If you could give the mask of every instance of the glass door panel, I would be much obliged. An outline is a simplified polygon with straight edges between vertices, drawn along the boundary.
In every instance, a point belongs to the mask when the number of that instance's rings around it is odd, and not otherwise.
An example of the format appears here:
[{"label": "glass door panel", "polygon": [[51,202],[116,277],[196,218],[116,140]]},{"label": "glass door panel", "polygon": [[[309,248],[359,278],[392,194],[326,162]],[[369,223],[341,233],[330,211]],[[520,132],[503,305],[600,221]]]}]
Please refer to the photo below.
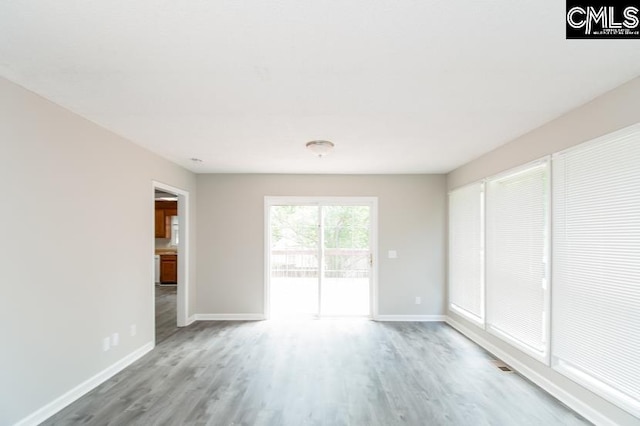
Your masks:
[{"label": "glass door panel", "polygon": [[328,205],[322,207],[322,266],[321,289],[321,314],[328,316],[365,316],[370,314],[370,287],[371,261],[370,238],[370,224],[371,208],[367,206],[340,206]]},{"label": "glass door panel", "polygon": [[270,216],[271,228],[271,247],[270,284],[271,312],[274,317],[281,316],[296,316],[305,315],[314,316],[319,314],[319,268],[320,264],[319,237],[319,206],[289,205],[282,206],[271,206]]}]

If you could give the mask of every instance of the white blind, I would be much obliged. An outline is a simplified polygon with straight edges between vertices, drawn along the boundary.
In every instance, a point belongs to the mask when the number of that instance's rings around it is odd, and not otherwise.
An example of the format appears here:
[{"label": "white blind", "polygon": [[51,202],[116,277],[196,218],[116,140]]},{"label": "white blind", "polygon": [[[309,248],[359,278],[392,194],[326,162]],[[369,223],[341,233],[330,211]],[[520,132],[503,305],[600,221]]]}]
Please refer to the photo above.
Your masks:
[{"label": "white blind", "polygon": [[546,282],[548,251],[548,210],[549,198],[548,161],[541,161],[488,180],[486,186],[486,257],[487,323],[489,331],[508,341],[536,358],[546,361],[547,355],[546,337],[548,292]]},{"label": "white blind", "polygon": [[483,277],[484,273],[483,261],[483,208],[482,204],[483,190],[483,183],[476,183],[452,191],[449,195],[449,294],[450,306],[459,313],[482,324],[484,317]]},{"label": "white blind", "polygon": [[640,417],[640,124],[622,131],[554,155],[553,164],[554,219],[553,324],[552,341],[554,368]]}]

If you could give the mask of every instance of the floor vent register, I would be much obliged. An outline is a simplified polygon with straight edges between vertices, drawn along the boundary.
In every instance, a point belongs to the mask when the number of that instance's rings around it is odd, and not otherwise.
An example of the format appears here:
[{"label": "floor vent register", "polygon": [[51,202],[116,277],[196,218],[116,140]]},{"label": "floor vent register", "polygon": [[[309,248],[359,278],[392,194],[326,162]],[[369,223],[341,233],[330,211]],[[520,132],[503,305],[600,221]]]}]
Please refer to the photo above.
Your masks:
[{"label": "floor vent register", "polygon": [[504,372],[513,372],[513,369],[507,365],[502,361],[498,359],[493,359],[492,362],[497,368]]}]

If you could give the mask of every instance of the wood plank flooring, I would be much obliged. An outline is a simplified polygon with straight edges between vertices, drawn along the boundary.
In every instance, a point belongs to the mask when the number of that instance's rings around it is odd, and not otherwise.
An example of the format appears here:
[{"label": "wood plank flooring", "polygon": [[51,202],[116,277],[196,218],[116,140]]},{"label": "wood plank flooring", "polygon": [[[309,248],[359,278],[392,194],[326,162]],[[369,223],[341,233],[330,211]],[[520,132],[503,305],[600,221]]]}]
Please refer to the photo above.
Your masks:
[{"label": "wood plank flooring", "polygon": [[177,286],[165,286],[155,285],[155,310],[156,332],[156,344],[158,344],[177,331],[178,331],[177,322],[177,307],[176,303],[177,291]]},{"label": "wood plank flooring", "polygon": [[45,425],[378,425],[581,425],[587,422],[540,389],[516,374],[503,372],[492,363],[489,354],[448,326],[441,323],[384,323],[362,320],[309,320],[296,322],[198,322],[171,335],[146,356],[119,374],[45,422]]}]

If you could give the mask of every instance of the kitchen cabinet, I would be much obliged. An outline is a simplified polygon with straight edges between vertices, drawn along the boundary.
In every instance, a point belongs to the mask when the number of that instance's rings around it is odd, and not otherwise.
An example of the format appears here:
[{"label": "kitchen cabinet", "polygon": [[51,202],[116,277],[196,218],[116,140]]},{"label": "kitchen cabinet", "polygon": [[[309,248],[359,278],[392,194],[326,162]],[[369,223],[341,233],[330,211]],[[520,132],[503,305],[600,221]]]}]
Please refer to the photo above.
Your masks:
[{"label": "kitchen cabinet", "polygon": [[155,238],[166,238],[166,234],[167,230],[166,227],[165,210],[156,208],[155,213]]},{"label": "kitchen cabinet", "polygon": [[155,238],[171,238],[171,216],[177,216],[178,212],[177,205],[177,201],[155,201]]},{"label": "kitchen cabinet", "polygon": [[173,254],[165,254],[160,256],[160,283],[164,284],[168,284],[177,283],[177,275],[178,271],[177,262],[177,255]]}]

